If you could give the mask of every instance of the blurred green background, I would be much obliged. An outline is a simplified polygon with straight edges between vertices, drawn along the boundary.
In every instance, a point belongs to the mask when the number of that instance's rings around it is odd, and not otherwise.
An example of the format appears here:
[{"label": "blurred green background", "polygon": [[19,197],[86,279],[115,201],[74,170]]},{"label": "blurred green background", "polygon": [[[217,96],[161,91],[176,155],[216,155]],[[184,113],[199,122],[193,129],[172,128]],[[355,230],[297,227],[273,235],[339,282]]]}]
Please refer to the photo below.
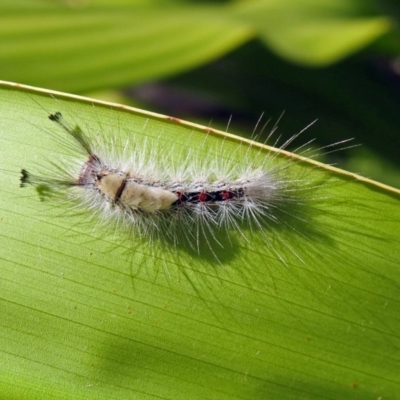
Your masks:
[{"label": "blurred green background", "polygon": [[400,38],[397,22],[400,12],[400,4],[394,0],[244,0],[240,1],[148,0],[2,0],[0,4],[0,79],[116,101],[208,125],[225,130],[228,124],[230,132],[250,136],[260,116],[264,113],[263,122],[271,118],[270,128],[285,113],[279,124],[279,133],[287,139],[317,118],[317,123],[303,133],[298,144],[317,137],[317,147],[354,137],[354,142],[363,146],[336,153],[325,161],[396,187],[400,187],[400,123],[399,101],[400,97]]}]

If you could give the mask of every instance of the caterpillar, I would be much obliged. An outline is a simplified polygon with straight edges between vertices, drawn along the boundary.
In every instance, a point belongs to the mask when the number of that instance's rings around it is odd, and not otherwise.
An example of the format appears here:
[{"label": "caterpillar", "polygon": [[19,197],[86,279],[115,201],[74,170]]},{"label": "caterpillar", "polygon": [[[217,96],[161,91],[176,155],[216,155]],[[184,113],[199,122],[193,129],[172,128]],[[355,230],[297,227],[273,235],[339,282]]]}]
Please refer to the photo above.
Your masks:
[{"label": "caterpillar", "polygon": [[[287,169],[293,164],[290,159],[281,164],[275,157],[256,152],[255,158],[251,143],[244,152],[240,163],[230,154],[224,154],[224,149],[209,157],[202,158],[189,149],[179,161],[175,160],[173,149],[153,148],[154,144],[146,142],[136,143],[129,140],[119,147],[114,140],[104,143],[101,138],[90,138],[79,125],[71,126],[59,111],[49,115],[49,119],[59,127],[75,145],[84,158],[65,160],[50,174],[35,175],[25,169],[21,171],[20,186],[34,185],[41,198],[55,194],[62,196],[97,215],[107,224],[111,223],[131,232],[132,240],[146,240],[151,243],[158,241],[176,247],[190,248],[199,255],[208,247],[219,261],[221,252],[233,247],[232,236],[236,234],[248,241],[254,231],[264,234],[266,246],[271,246],[269,231],[281,225],[290,226],[290,219],[304,220],[305,193],[312,193],[318,184],[308,185],[303,177],[287,174]],[[280,147],[282,151],[297,135]],[[242,151],[244,146],[239,146],[237,151]]]}]

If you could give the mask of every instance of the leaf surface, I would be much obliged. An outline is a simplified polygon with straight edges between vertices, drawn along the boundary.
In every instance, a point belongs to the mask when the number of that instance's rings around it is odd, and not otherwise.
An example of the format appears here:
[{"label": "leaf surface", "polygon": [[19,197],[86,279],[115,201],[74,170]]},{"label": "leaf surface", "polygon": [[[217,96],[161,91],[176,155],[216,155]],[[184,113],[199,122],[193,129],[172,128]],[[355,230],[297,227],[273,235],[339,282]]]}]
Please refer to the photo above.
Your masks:
[{"label": "leaf surface", "polygon": [[[66,154],[66,148],[58,145],[47,113],[59,111],[74,118],[83,128],[93,127],[93,134],[103,134],[96,127],[123,135],[145,136],[150,140],[162,140],[166,147],[184,145],[199,151],[207,129],[136,110],[129,110],[57,94],[55,99],[48,93],[3,83],[0,92],[0,167],[2,171],[0,203],[0,309],[0,392],[4,398],[103,399],[139,398],[144,399],[302,399],[357,399],[374,398],[395,399],[400,389],[399,246],[400,218],[399,191],[328,167],[319,168],[311,162],[295,162],[288,169],[288,174],[300,175],[317,184],[306,207],[295,207],[264,237],[256,230],[248,232],[249,242],[233,232],[232,239],[220,253],[220,264],[210,255],[125,237],[123,233],[106,231],[85,215],[70,215],[64,205],[40,200],[34,189],[19,189],[19,169],[35,170],[46,161],[55,161]],[[225,137],[224,148],[234,148],[240,142]],[[290,162],[289,154],[273,157],[273,162]],[[221,143],[223,136],[210,134],[206,141]],[[298,208],[300,218],[290,215]]]}]

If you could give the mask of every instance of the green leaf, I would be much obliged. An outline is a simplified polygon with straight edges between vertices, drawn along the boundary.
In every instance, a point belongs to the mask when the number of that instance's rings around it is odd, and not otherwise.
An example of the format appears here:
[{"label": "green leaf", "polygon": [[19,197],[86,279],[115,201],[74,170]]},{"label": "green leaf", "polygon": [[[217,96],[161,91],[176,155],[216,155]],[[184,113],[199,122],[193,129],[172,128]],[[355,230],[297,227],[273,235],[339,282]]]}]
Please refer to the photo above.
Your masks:
[{"label": "green leaf", "polygon": [[[89,101],[58,93],[55,101],[49,92],[3,83],[0,90],[0,167],[2,172],[0,203],[0,305],[1,309],[0,392],[6,399],[92,399],[150,398],[173,399],[379,399],[396,399],[400,389],[400,339],[399,298],[400,222],[399,191],[342,171],[310,162],[291,162],[293,155],[283,154],[272,158],[272,163],[288,163],[288,176],[305,176],[314,190],[299,193],[299,200],[264,237],[256,230],[249,232],[250,243],[233,232],[232,239],[220,253],[220,264],[208,254],[198,254],[188,249],[124,238],[123,233],[109,232],[83,214],[73,215],[50,199],[42,202],[35,190],[19,188],[19,169],[33,169],[64,156],[68,149],[57,144],[47,113],[60,111],[76,120],[83,129],[91,128],[94,135],[99,134],[98,126],[125,136],[161,141],[167,151],[173,142],[176,148],[200,150],[207,129],[136,110]],[[206,140],[219,147],[223,139],[225,149],[237,148],[238,140],[212,134]],[[262,154],[266,150],[254,148],[255,154]],[[300,219],[291,213],[298,210]]]},{"label": "green leaf", "polygon": [[391,27],[390,19],[359,1],[350,3],[346,0],[325,0],[321,1],[299,0],[265,0],[229,2],[225,4],[208,2],[172,1],[167,2],[158,0],[138,1],[64,2],[13,0],[3,0],[0,5],[0,39],[2,43],[0,50],[0,77],[8,80],[80,93],[113,87],[119,87],[178,74],[218,58],[249,40],[260,37],[273,51],[292,62],[309,65],[325,65],[333,63],[363,48],[389,31]]},{"label": "green leaf", "polygon": [[389,32],[392,24],[388,17],[377,14],[371,5],[363,1],[331,0],[260,0],[238,2],[237,12],[240,19],[246,21],[257,30],[263,40],[274,52],[291,62],[311,66],[322,66],[331,64],[340,60],[367,46],[378,38]]},{"label": "green leaf", "polygon": [[85,6],[75,8],[43,1],[27,2],[26,1],[4,1],[0,7],[0,39],[5,42],[0,51],[2,62],[0,66],[0,76],[11,81],[17,81],[65,90],[80,92],[132,84],[139,81],[144,81],[178,73],[213,59],[248,40],[252,33],[248,27],[232,22],[218,14],[222,7],[209,5],[201,6],[187,5],[181,2],[140,1],[128,2],[124,5],[109,1],[102,4]]}]

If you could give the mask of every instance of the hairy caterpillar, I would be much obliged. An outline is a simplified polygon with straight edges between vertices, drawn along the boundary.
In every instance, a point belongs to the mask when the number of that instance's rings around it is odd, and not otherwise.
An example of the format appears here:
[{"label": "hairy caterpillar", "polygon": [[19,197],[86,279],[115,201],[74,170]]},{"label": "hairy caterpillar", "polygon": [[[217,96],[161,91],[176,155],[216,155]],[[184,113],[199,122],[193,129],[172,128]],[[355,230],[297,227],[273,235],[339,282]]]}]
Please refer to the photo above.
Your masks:
[{"label": "hairy caterpillar", "polygon": [[[287,174],[287,169],[293,164],[289,159],[283,164],[273,157],[257,152],[255,157],[251,144],[243,151],[243,146],[239,146],[236,151],[241,151],[241,163],[237,162],[233,154],[224,154],[223,146],[214,156],[204,158],[187,149],[183,159],[175,160],[173,149],[153,148],[154,144],[129,140],[120,147],[112,140],[105,144],[101,138],[90,138],[79,125],[71,126],[59,112],[50,115],[49,119],[60,127],[74,143],[85,158],[63,160],[51,174],[34,175],[22,168],[21,186],[34,185],[42,198],[55,194],[66,197],[81,207],[90,210],[108,224],[112,223],[132,233],[133,240],[144,239],[152,243],[157,241],[181,248],[189,248],[200,256],[206,247],[220,261],[221,252],[228,251],[234,247],[233,235],[237,234],[247,241],[254,231],[264,235],[266,245],[274,249],[268,236],[279,225],[293,227],[289,220],[307,220],[303,206],[309,199],[304,194],[313,192],[320,183],[311,185],[302,177]],[[277,234],[280,241],[286,240]]]}]

